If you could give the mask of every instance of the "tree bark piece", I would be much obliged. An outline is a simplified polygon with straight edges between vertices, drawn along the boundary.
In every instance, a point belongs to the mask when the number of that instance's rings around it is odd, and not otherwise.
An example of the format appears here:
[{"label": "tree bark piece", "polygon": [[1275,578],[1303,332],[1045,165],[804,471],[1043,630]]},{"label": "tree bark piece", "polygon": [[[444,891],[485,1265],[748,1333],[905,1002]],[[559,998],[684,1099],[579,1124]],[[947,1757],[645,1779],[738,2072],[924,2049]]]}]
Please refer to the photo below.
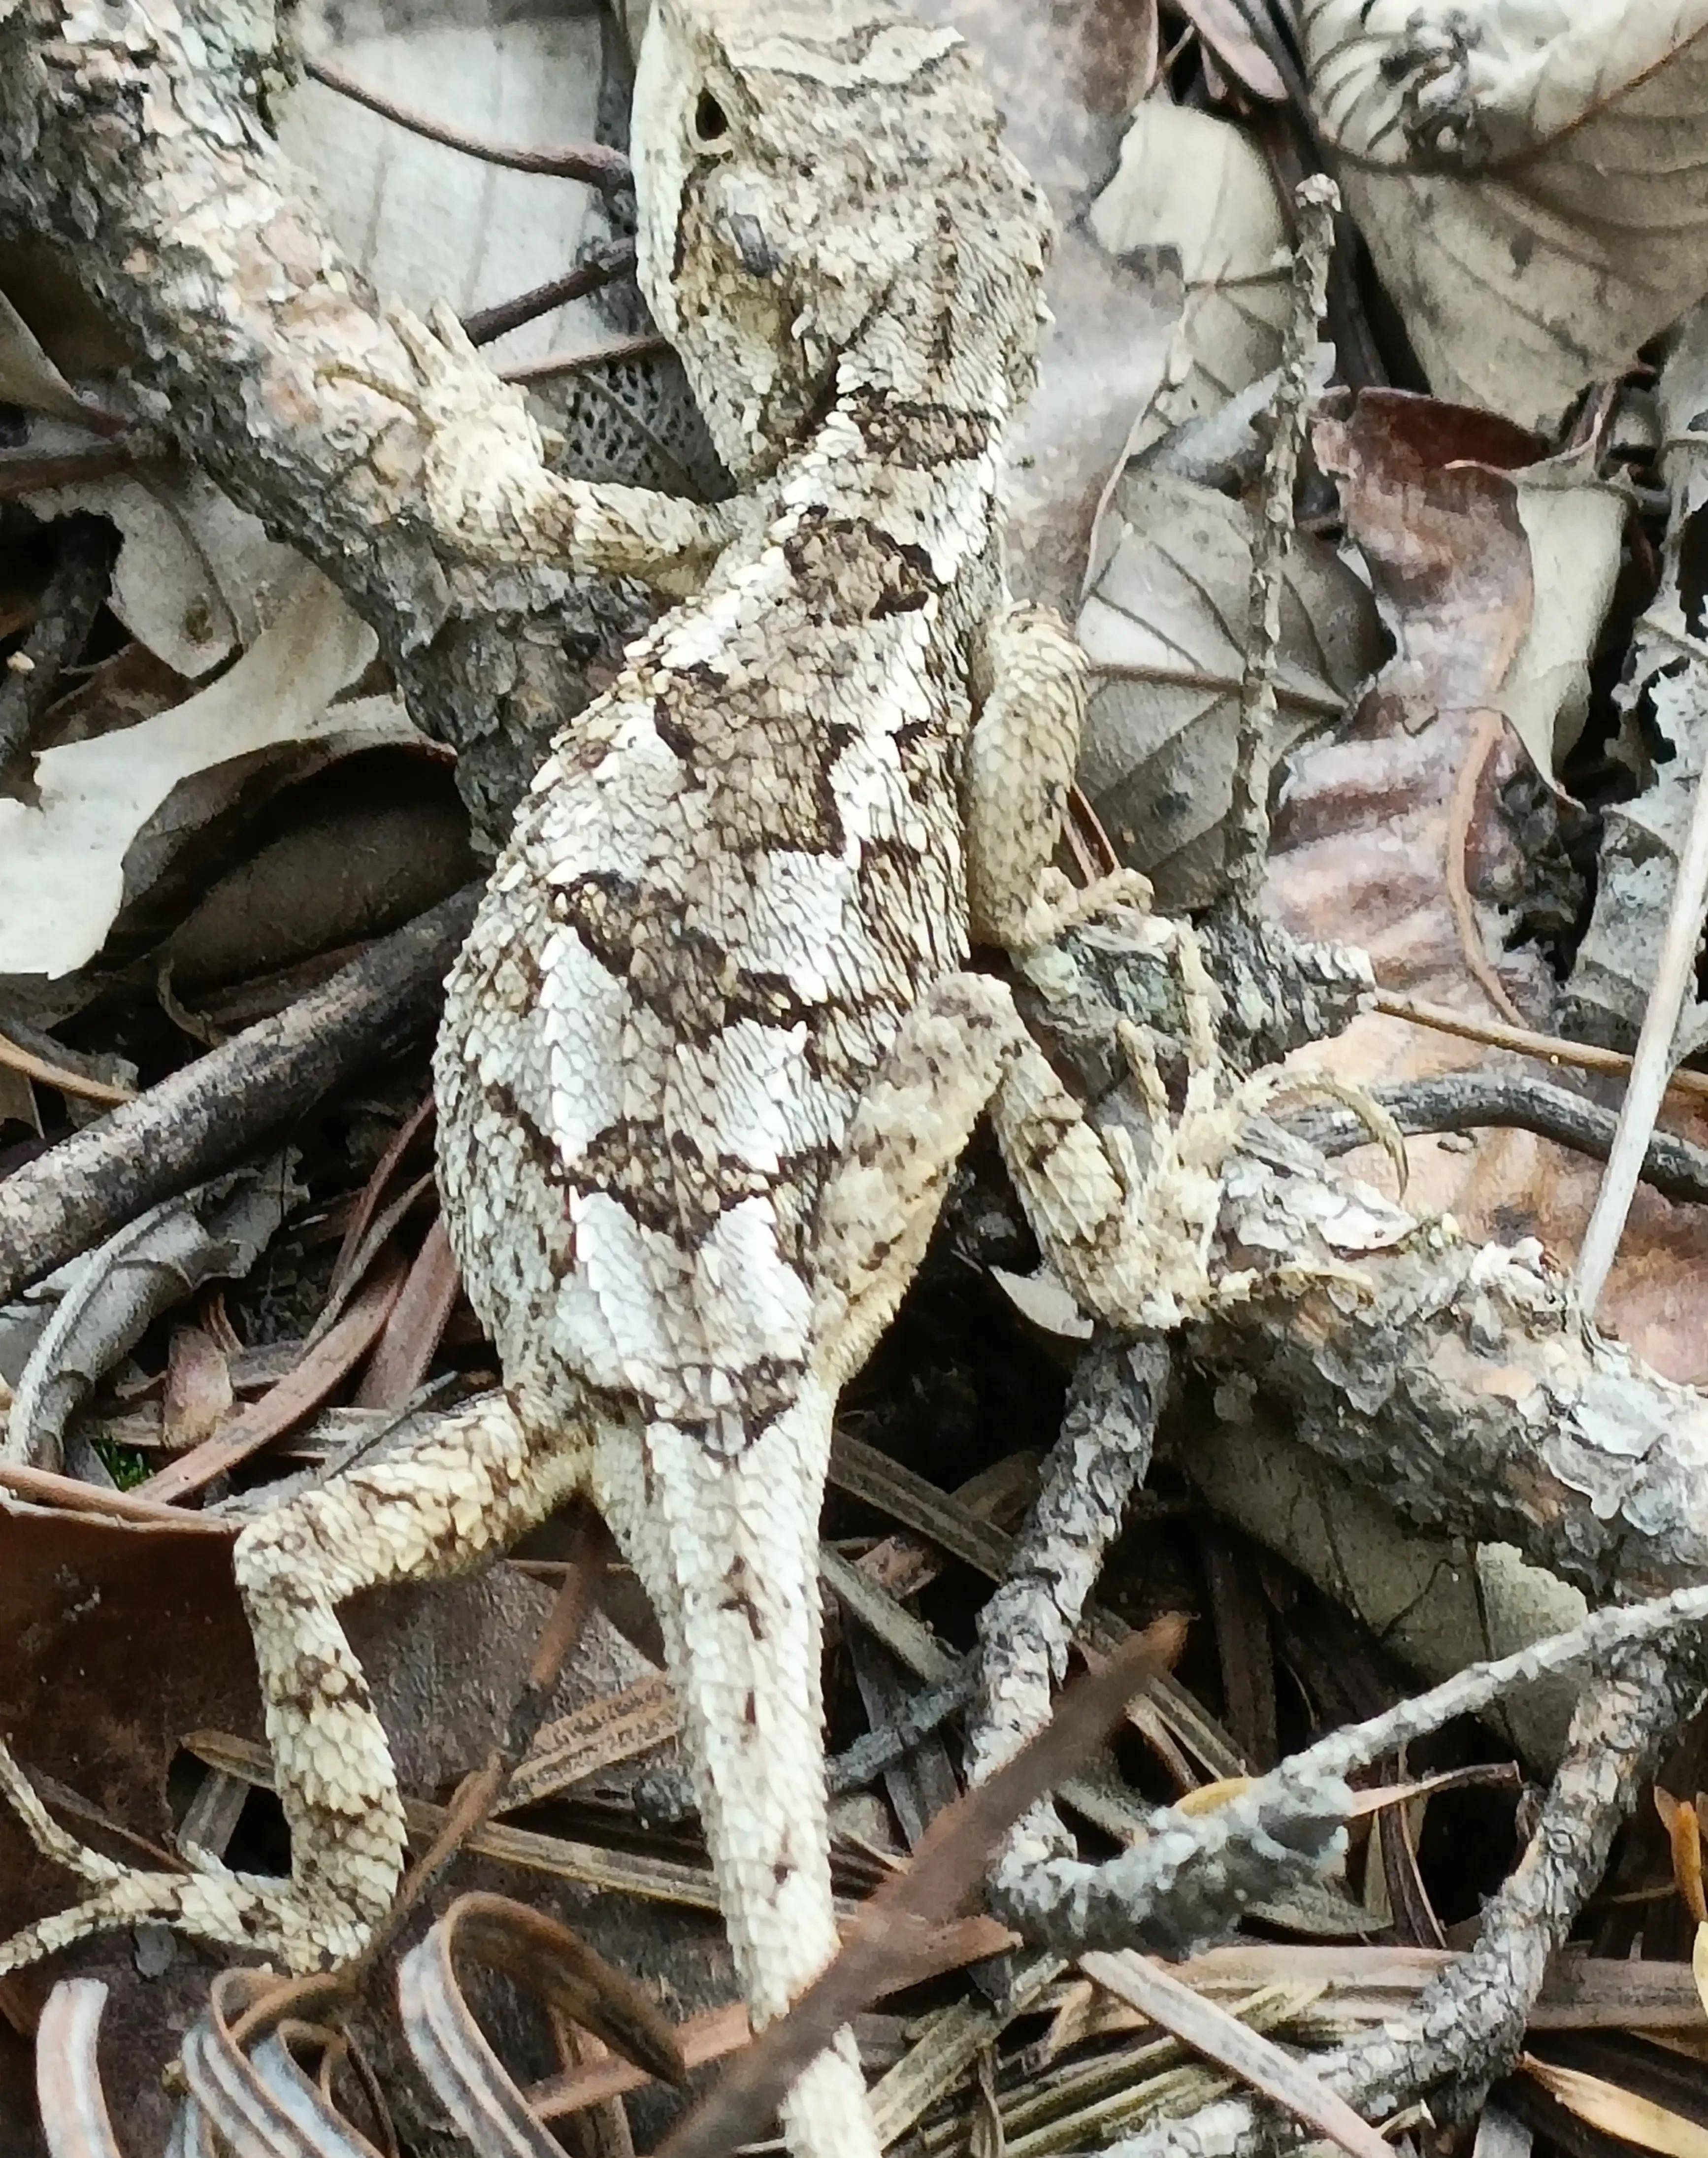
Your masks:
[{"label": "tree bark piece", "polygon": [[1470,1243],[1447,1221],[1422,1224],[1369,1189],[1339,1179],[1316,1153],[1272,1128],[1258,1128],[1229,1166],[1220,1235],[1226,1262],[1254,1269],[1253,1289],[1189,1330],[1189,1354],[1225,1386],[1225,1414],[1259,1391],[1287,1407],[1299,1441],[1382,1495],[1418,1526],[1480,1541],[1506,1541],[1600,1601],[1657,1595],[1708,1579],[1708,1401],[1699,1390],[1665,1381],[1624,1347],[1585,1326],[1566,1282],[1532,1240],[1509,1248]]},{"label": "tree bark piece", "polygon": [[458,778],[479,829],[499,836],[555,729],[608,675],[648,612],[632,588],[573,576],[549,560],[491,569],[469,560],[452,535],[436,531],[419,497],[420,424],[400,408],[356,387],[353,379],[410,372],[400,343],[364,279],[343,259],[256,109],[256,87],[277,80],[273,12],[198,8],[84,19],[57,0],[28,0],[0,16],[0,227],[50,240],[137,349],[132,378],[146,407],[238,501],[320,565],[374,627],[415,721],[461,752]]}]

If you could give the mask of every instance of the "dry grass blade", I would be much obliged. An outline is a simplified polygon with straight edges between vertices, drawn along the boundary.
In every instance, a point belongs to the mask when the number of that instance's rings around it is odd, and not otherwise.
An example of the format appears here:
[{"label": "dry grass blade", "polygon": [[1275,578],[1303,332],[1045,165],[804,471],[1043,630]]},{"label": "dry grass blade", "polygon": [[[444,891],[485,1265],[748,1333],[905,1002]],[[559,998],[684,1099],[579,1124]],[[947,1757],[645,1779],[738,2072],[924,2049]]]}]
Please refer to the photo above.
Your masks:
[{"label": "dry grass blade", "polygon": [[680,1730],[680,1716],[668,1680],[661,1673],[645,1676],[617,1693],[597,1696],[544,1727],[501,1794],[496,1812],[513,1811],[555,1795],[583,1778],[666,1742]]},{"label": "dry grass blade", "polygon": [[[1625,1074],[1632,1069],[1632,1058],[1622,1051],[1478,1018],[1414,999],[1378,994],[1372,1000],[1372,1009],[1425,1028],[1536,1057],[1552,1066],[1568,1065],[1590,1070]],[[1708,1099],[1708,1074],[1682,1067],[1669,1077],[1668,1092]]]},{"label": "dry grass blade", "polygon": [[214,1519],[132,1492],[107,1489],[78,1479],[22,1464],[0,1463],[0,1487],[28,1503],[64,1512],[123,1523],[143,1530],[163,1530],[173,1534],[211,1535],[234,1541],[243,1524],[235,1518]]},{"label": "dry grass blade", "polygon": [[214,1980],[208,2011],[194,2024],[184,2042],[181,2062],[192,2100],[205,2117],[194,2146],[228,2147],[236,2158],[380,2158],[375,2146],[347,2119],[327,2090],[298,2063],[293,2048],[327,2052],[339,2045],[331,2026],[306,2022],[298,2010],[326,2011],[334,2001],[340,1981],[333,1974],[280,1984],[266,1972],[228,1970]]},{"label": "dry grass blade", "polygon": [[1358,2158],[1392,2158],[1385,2139],[1304,2064],[1158,1966],[1138,1955],[1091,1952],[1080,1957],[1080,1966],[1097,1984],[1140,2011],[1196,2052],[1217,2062]]},{"label": "dry grass blade", "polygon": [[134,1098],[135,1090],[111,1084],[53,1063],[0,1036],[0,1065],[18,1072],[28,1079],[53,1087],[64,1092],[112,1107]]},{"label": "dry grass blade", "polygon": [[227,1425],[224,1431],[173,1461],[140,1487],[142,1494],[157,1502],[187,1498],[279,1437],[311,1412],[367,1353],[381,1333],[403,1288],[407,1269],[400,1256],[382,1262],[343,1317],[307,1351],[293,1371]]},{"label": "dry grass blade", "polygon": [[1708,900],[1708,785],[1699,784],[1659,958],[1611,1151],[1579,1254],[1576,1288],[1584,1316],[1592,1319],[1619,1244],[1660,1103],[1674,1067],[1680,1014],[1695,984],[1695,955]]},{"label": "dry grass blade", "polygon": [[[531,2088],[527,2096],[533,2111],[541,2120],[585,2111],[642,2085],[648,2073],[627,2061],[611,2057],[569,2071]],[[932,1935],[928,1949],[916,1964],[885,1983],[898,1990],[1014,1949],[1018,1939],[992,1918],[978,1917],[958,1920]],[[751,2043],[752,2033],[746,2009],[740,2002],[704,2012],[675,2027],[684,2061],[690,2070],[727,2056]],[[848,1921],[849,1931],[859,1921]]]},{"label": "dry grass blade", "polygon": [[937,1816],[910,1867],[870,1899],[862,1923],[840,1954],[783,2018],[771,2026],[661,2148],[660,2158],[718,2158],[760,2134],[796,2078],[849,2020],[914,1964],[933,1932],[952,1918],[979,1885],[988,1857],[1009,1827],[1091,1755],[1146,1677],[1167,1665],[1179,1645],[1181,1621],[1164,1618],[1124,1646],[1102,1670],[1084,1678],[1066,1695],[1046,1728],[999,1771]]},{"label": "dry grass blade", "polygon": [[462,1989],[457,1966],[463,1962],[503,1971],[548,2008],[555,2025],[561,2021],[587,2032],[649,2073],[679,2085],[688,2071],[676,2033],[643,1993],[564,1927],[522,1905],[493,1895],[472,1894],[461,1897],[399,1966],[398,1995],[405,2036],[424,2075],[452,2117],[476,2148],[547,2156],[560,2147],[488,2042]]},{"label": "dry grass blade", "polygon": [[1661,2154],[1661,2158],[1708,2158],[1708,2128],[1633,2091],[1580,2070],[1525,2055],[1520,2058],[1520,2068],[1571,2114],[1612,2138]]}]

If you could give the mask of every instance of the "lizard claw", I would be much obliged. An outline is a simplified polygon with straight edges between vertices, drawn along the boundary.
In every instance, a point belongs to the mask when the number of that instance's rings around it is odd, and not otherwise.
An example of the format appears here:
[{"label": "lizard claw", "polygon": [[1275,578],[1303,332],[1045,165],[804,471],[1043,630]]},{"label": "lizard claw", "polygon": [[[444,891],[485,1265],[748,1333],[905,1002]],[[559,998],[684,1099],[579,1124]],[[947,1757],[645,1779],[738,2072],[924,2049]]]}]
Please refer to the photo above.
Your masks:
[{"label": "lizard claw", "polygon": [[152,1923],[168,1924],[219,1947],[239,1949],[273,1958],[294,1971],[327,1967],[358,1953],[369,1928],[349,1918],[315,1910],[291,1882],[232,1871],[204,1851],[185,1846],[186,1870],[172,1871],[126,1866],[80,1842],[54,1821],[8,1747],[0,1740],[0,1788],[41,1855],[78,1876],[95,1892],[80,1902],[22,1928],[0,1944],[0,1976],[97,1933]]},{"label": "lizard claw", "polygon": [[554,485],[544,469],[544,441],[519,390],[493,377],[452,310],[437,302],[427,323],[400,304],[388,307],[385,318],[409,364],[388,372],[334,359],[319,369],[320,379],[351,382],[403,410],[422,431],[421,485],[432,523],[478,559],[507,563],[528,559],[539,547],[532,521],[542,499]]}]

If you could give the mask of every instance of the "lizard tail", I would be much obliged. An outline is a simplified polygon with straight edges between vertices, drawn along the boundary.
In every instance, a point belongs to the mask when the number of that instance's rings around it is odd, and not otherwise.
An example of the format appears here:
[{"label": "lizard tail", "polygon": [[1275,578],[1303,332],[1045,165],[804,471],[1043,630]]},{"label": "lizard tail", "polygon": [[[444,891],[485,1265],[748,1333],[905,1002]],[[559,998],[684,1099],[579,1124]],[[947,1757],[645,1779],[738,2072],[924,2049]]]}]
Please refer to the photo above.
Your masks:
[{"label": "lizard tail", "polygon": [[[833,1397],[812,1387],[740,1452],[720,1455],[693,1433],[653,1423],[637,1446],[633,1433],[601,1438],[595,1465],[594,1496],[653,1602],[666,1641],[696,1778],[701,1814],[739,1975],[756,2028],[782,2014],[839,1947],[829,1876],[823,1774],[818,1517],[828,1458]],[[880,2149],[849,2032],[797,2079],[782,2110],[785,2135],[792,2158],[878,2158]]]}]

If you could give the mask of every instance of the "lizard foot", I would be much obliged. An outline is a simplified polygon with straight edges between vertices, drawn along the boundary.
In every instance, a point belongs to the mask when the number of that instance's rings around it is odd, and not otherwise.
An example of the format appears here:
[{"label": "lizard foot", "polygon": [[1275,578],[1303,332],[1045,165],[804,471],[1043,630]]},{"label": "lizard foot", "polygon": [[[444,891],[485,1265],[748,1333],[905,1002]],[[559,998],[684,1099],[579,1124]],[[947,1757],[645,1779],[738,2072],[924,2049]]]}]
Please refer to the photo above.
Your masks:
[{"label": "lizard foot", "polygon": [[185,1871],[157,1871],[122,1864],[79,1841],[53,1819],[9,1748],[0,1741],[0,1786],[39,1852],[76,1875],[95,1892],[80,1902],[23,1928],[0,1944],[0,1975],[20,1969],[94,1933],[146,1923],[163,1923],[216,1945],[259,1953],[296,1972],[330,1966],[358,1952],[371,1927],[345,1912],[318,1913],[287,1881],[232,1871],[204,1851],[184,1846]]},{"label": "lizard foot", "polygon": [[426,323],[400,305],[388,307],[385,318],[409,364],[387,370],[334,361],[320,370],[322,379],[349,382],[398,406],[412,418],[423,436],[421,480],[429,514],[436,526],[456,535],[480,559],[506,562],[528,560],[539,545],[533,527],[540,501],[554,485],[543,468],[543,440],[520,390],[494,378],[453,313],[440,303]]}]

